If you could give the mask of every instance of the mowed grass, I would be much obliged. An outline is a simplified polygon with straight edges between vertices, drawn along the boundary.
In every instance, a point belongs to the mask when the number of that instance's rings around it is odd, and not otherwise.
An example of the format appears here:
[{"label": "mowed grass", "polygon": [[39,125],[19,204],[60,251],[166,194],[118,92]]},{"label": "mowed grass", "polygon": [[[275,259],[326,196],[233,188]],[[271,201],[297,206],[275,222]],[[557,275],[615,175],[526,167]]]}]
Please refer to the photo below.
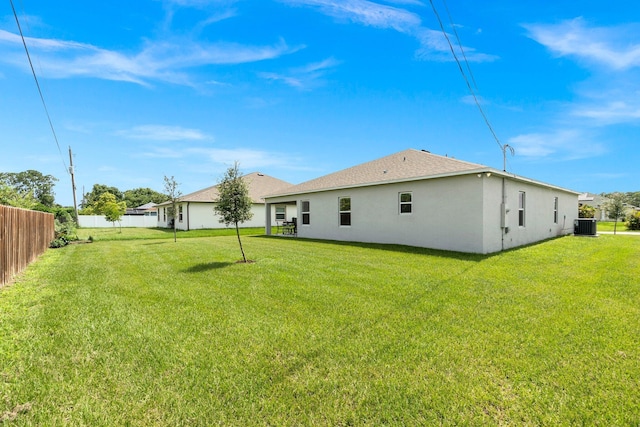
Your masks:
[{"label": "mowed grass", "polygon": [[491,256],[470,255],[384,245],[345,244],[286,238],[246,236],[242,239],[252,264],[237,264],[240,255],[235,235],[204,238],[106,241],[49,251],[12,285],[0,290],[0,420],[11,425],[169,426],[326,425],[636,425],[640,424],[640,241],[636,236],[565,237]]},{"label": "mowed grass", "polygon": [[[77,229],[77,234],[80,239],[85,240],[91,238],[96,241],[125,240],[154,239],[174,239],[174,233],[173,229],[159,228],[111,227],[113,228],[81,228]],[[229,228],[213,229],[198,229],[186,231],[176,230],[176,239],[200,237],[215,237],[236,235],[236,231],[234,227]],[[241,235],[255,235],[264,234],[264,227],[258,228],[240,228],[239,230]]]},{"label": "mowed grass", "polygon": [[597,231],[615,231],[628,231],[632,231],[640,233],[640,231],[634,230],[629,230],[626,225],[625,221],[618,221],[617,224],[615,222],[597,221]]}]

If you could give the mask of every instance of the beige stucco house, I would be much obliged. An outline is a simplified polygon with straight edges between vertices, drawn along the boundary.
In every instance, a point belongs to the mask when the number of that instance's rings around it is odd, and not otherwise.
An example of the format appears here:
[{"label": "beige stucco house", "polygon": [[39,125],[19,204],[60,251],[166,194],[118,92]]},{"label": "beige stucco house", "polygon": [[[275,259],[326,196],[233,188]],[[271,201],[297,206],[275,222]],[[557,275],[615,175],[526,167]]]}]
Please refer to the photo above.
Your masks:
[{"label": "beige stucco house", "polygon": [[[432,154],[425,151],[410,149],[271,193],[266,198],[266,224],[272,224],[273,206],[295,208],[297,221],[297,236],[307,238],[398,244],[455,251],[486,254],[527,244],[553,237],[573,233],[573,220],[578,218],[578,192],[539,182],[481,165]],[[272,227],[266,226],[267,235],[272,233]]]},{"label": "beige stucco house", "polygon": [[[180,197],[177,205],[176,222],[176,229],[183,230],[221,228],[226,228],[225,224],[219,222],[220,217],[214,214],[214,202],[219,196],[217,186],[212,186]],[[258,172],[254,172],[243,176],[247,184],[249,195],[253,202],[252,209],[253,217],[250,221],[243,223],[241,227],[265,227],[265,206],[264,195],[275,192],[282,192],[292,184]],[[296,214],[295,205],[283,210],[272,205],[269,217],[272,221],[271,225],[276,226],[280,223],[289,219]],[[157,205],[158,213],[158,227],[173,228],[173,218],[170,214],[170,201]]]}]

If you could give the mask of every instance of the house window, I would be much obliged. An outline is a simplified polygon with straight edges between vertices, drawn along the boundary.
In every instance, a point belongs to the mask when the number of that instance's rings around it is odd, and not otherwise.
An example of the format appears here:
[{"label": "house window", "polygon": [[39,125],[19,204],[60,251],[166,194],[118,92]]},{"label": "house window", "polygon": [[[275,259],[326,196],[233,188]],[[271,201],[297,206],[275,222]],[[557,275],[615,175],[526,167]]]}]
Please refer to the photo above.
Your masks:
[{"label": "house window", "polygon": [[350,197],[340,197],[339,200],[339,206],[340,226],[351,226],[351,201]]},{"label": "house window", "polygon": [[183,220],[183,207],[184,206],[180,205],[178,210],[179,214],[179,222],[182,222]]},{"label": "house window", "polygon": [[302,223],[304,225],[310,225],[310,202],[308,201],[302,201],[301,205]]},{"label": "house window", "polygon": [[518,218],[520,228],[525,226],[525,215],[526,197],[526,193],[520,190],[519,195]]},{"label": "house window", "polygon": [[399,210],[400,214],[408,214],[412,213],[412,193],[410,192],[407,192],[403,193],[399,193]]},{"label": "house window", "polygon": [[167,208],[165,208],[167,207],[163,208],[163,222],[166,222],[167,220]]},{"label": "house window", "polygon": [[553,216],[554,224],[557,224],[558,222],[558,197],[554,197],[554,207]]},{"label": "house window", "polygon": [[285,221],[286,219],[286,207],[282,206],[277,206],[276,209],[276,221]]}]

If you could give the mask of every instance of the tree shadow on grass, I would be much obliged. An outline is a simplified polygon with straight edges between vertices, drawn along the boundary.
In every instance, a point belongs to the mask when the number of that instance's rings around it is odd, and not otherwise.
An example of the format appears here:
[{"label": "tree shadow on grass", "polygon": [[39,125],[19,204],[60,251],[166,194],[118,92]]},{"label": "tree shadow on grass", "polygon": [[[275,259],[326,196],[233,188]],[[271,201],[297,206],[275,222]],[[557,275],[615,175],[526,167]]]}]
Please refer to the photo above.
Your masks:
[{"label": "tree shadow on grass", "polygon": [[197,273],[204,272],[212,270],[224,268],[234,264],[230,262],[211,262],[209,263],[204,263],[198,264],[183,270],[183,272],[190,273]]},{"label": "tree shadow on grass", "polygon": [[[361,242],[340,241],[303,238],[297,237],[291,241],[311,242],[321,244],[341,246],[348,246],[364,248],[375,250],[399,252],[404,253],[426,255],[439,257],[478,262],[509,252],[513,252],[543,244],[550,241],[563,238],[568,236],[556,236],[550,238],[520,246],[506,249],[486,254],[470,253],[450,251],[435,249],[394,244],[369,243]],[[268,239],[280,239],[280,236],[256,235],[258,236],[248,236],[249,238]]]}]

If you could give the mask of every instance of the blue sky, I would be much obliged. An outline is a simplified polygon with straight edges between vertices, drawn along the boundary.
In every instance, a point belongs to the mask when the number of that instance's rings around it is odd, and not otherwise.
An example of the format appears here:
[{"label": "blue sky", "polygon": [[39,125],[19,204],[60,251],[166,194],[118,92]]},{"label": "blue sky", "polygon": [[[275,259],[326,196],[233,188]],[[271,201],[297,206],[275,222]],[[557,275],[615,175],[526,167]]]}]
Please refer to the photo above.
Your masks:
[{"label": "blue sky", "polygon": [[[215,184],[227,167],[237,160],[243,172],[260,171],[295,184],[408,148],[420,149],[502,169],[503,154],[475,104],[428,0],[149,0],[97,2],[77,1],[14,0],[60,147],[59,152],[36,88],[9,1],[0,8],[0,129],[2,141],[0,171],[16,172],[32,168],[57,177],[56,202],[71,206],[68,146],[73,148],[78,199],[96,183],[128,189],[146,186],[162,192],[164,175],[175,176],[184,194]],[[508,155],[507,171],[582,192],[640,191],[638,130],[640,121],[640,2],[557,1],[540,2],[432,0],[459,57],[463,59],[459,38],[472,73],[462,62],[468,80],[500,141],[515,149],[515,156]]]}]

